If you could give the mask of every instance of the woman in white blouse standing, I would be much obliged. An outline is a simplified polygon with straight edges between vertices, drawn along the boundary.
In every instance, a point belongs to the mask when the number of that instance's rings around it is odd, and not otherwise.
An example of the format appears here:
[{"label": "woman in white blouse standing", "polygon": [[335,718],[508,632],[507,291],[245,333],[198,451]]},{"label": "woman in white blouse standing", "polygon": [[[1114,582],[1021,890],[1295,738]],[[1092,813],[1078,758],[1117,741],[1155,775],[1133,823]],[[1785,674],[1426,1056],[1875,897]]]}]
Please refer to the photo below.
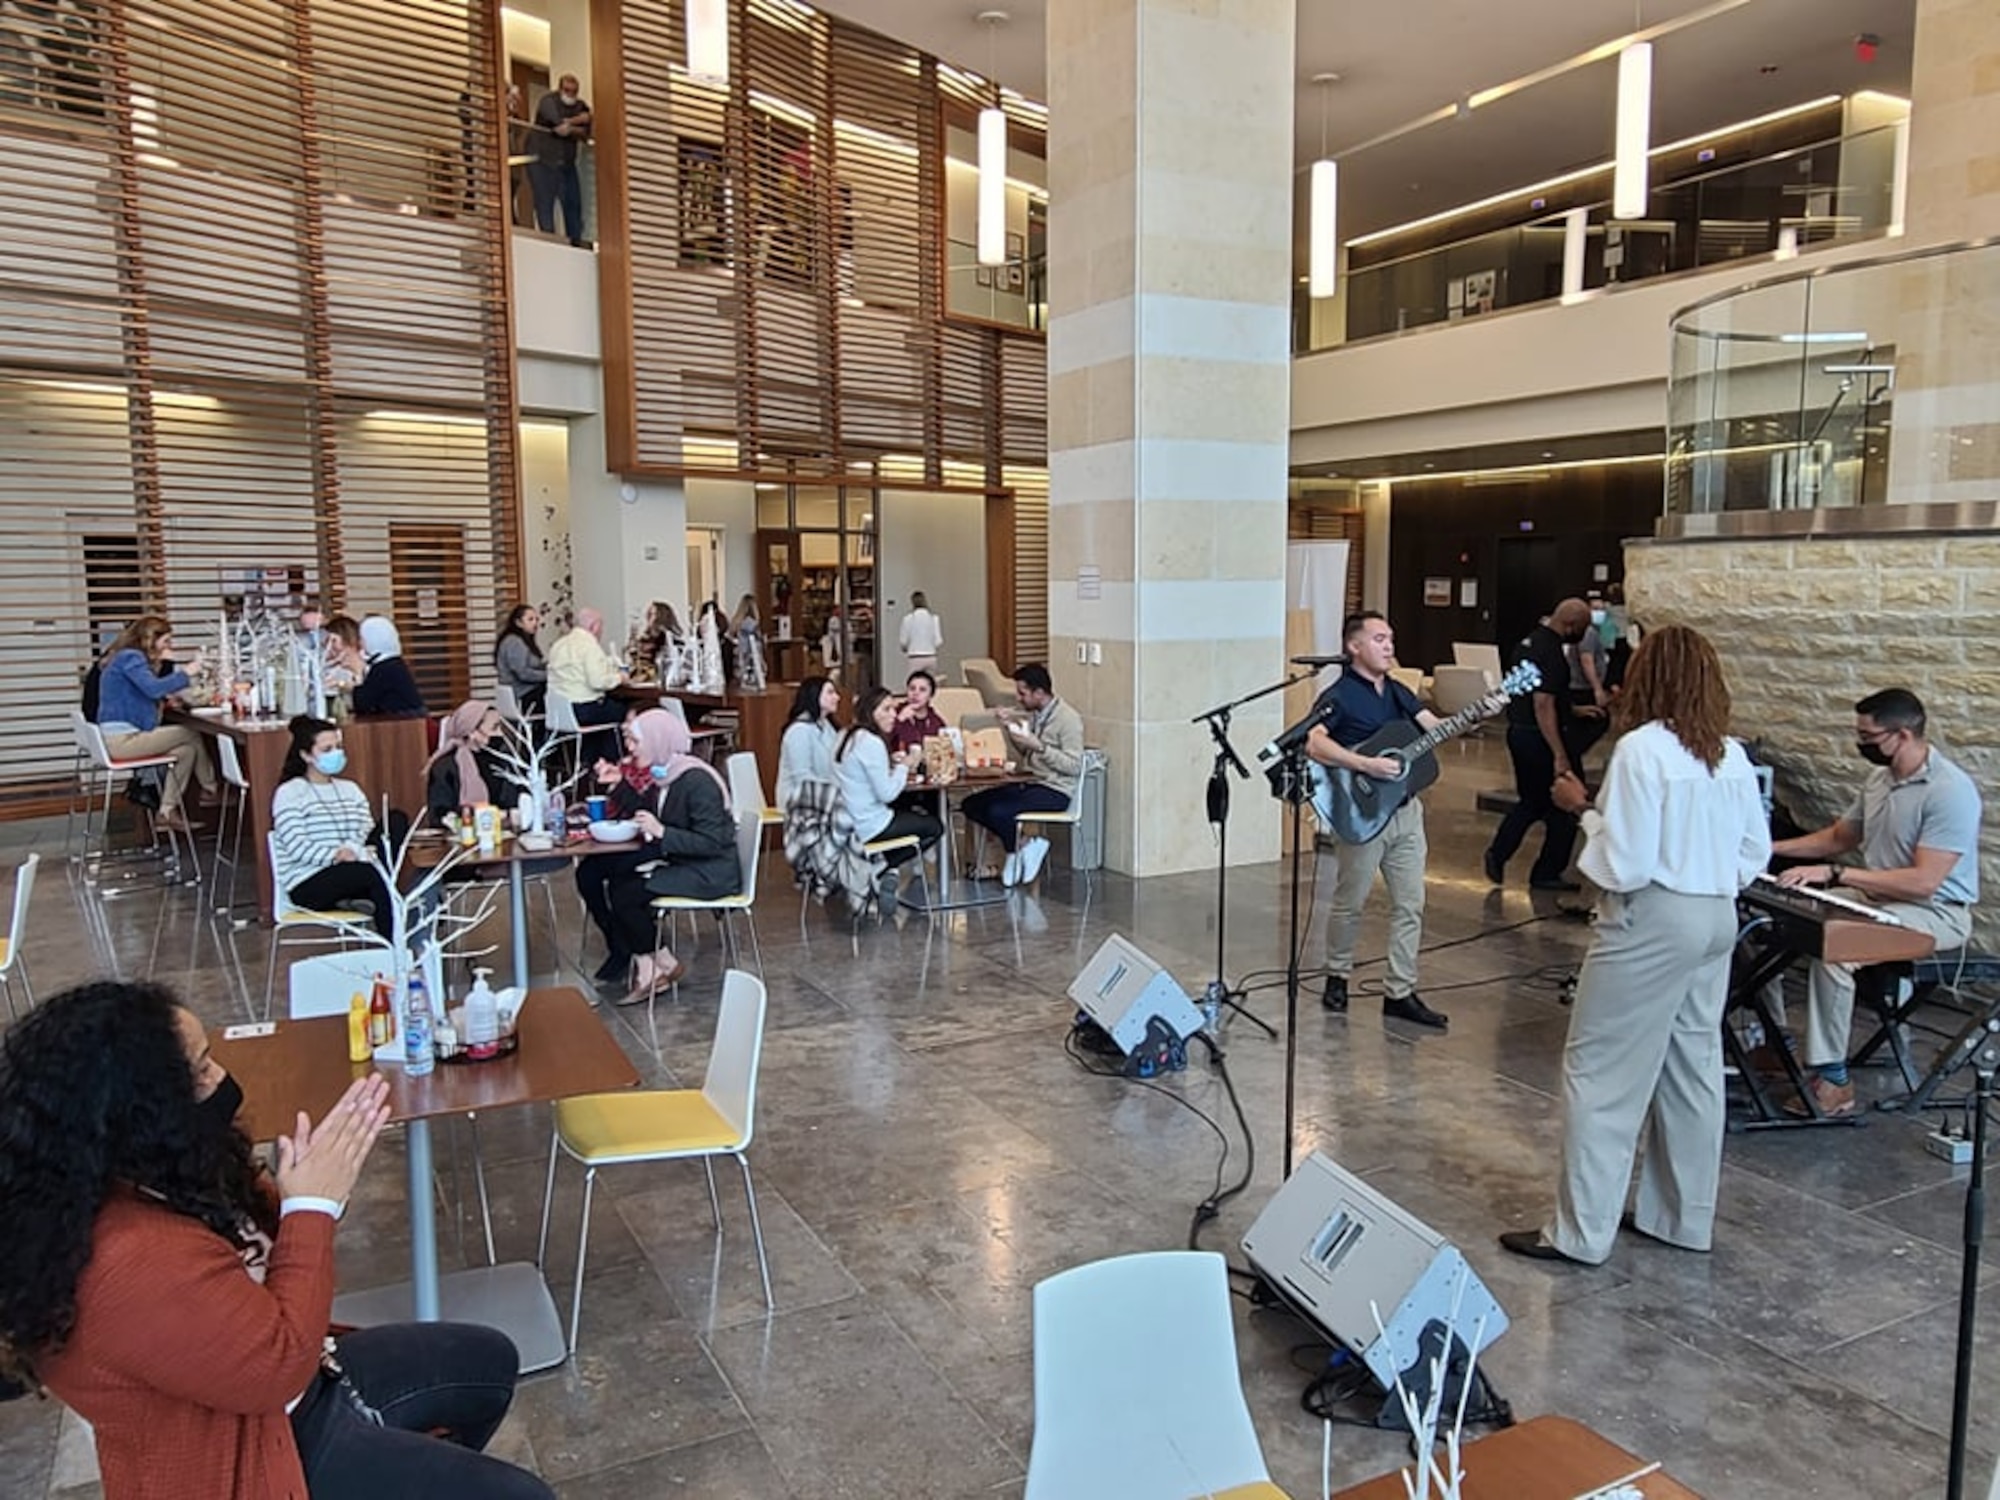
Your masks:
[{"label": "woman in white blouse standing", "polygon": [[1589,841],[1578,866],[1602,891],[1593,941],[1580,976],[1563,1062],[1564,1129],[1562,1170],[1555,1213],[1546,1228],[1501,1234],[1502,1247],[1534,1258],[1599,1264],[1609,1258],[1619,1226],[1635,1153],[1641,1155],[1639,1188],[1630,1223],[1638,1233],[1686,1250],[1710,1248],[1726,1119],[1720,1028],[1736,929],[1736,897],[1771,857],[1768,823],[1752,768],[1740,745],[1726,736],[1731,702],[1718,657],[1699,631],[1674,625],[1647,637],[1630,660],[1615,713],[1623,735],[1612,753],[1598,812],[1581,782],[1566,774],[1554,786],[1557,805],[1580,816]]},{"label": "woman in white blouse standing", "polygon": [[[276,887],[294,907],[321,912],[362,899],[371,902],[375,928],[383,937],[393,937],[394,913],[383,875],[366,857],[371,843],[379,843],[376,817],[359,785],[340,776],[347,763],[338,726],[303,714],[289,722],[291,741],[274,797],[272,826]],[[399,844],[409,825],[404,813],[390,812],[390,839]]]}]

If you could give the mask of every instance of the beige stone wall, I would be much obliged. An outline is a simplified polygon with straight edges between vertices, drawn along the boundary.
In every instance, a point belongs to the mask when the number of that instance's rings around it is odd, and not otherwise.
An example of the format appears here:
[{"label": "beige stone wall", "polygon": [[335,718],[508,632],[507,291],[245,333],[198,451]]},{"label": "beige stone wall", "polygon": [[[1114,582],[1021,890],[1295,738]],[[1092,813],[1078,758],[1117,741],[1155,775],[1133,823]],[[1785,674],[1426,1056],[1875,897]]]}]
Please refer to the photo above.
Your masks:
[{"label": "beige stone wall", "polygon": [[1724,658],[1734,702],[1736,734],[1760,745],[1777,772],[1779,797],[1802,822],[1817,826],[1844,811],[1867,770],[1852,748],[1852,703],[1872,690],[1906,686],[1924,699],[1934,740],[1976,780],[1987,800],[1981,863],[1983,910],[1974,930],[1982,947],[2000,947],[2000,800],[1993,792],[2000,767],[2000,535],[1967,536],[1642,542],[1626,548],[1626,590],[1634,615],[1647,624],[1685,623],[1705,631]]},{"label": "beige stone wall", "polygon": [[1912,108],[1906,229],[1913,244],[1979,239],[2000,233],[2000,9],[1990,0],[1918,0],[1912,83]]},{"label": "beige stone wall", "polygon": [[[1058,689],[1084,712],[1089,739],[1110,754],[1106,860],[1117,870],[1146,875],[1201,868],[1216,857],[1202,808],[1211,745],[1191,716],[1282,675],[1288,451],[1293,0],[1065,0],[1048,12],[1050,225],[1049,447],[1050,651]],[[1229,854],[1238,863],[1277,855],[1278,812],[1259,786],[1243,785],[1236,800]],[[1275,697],[1242,711],[1233,738],[1245,758],[1282,727]],[[1079,645],[1102,662],[1077,664]]]}]

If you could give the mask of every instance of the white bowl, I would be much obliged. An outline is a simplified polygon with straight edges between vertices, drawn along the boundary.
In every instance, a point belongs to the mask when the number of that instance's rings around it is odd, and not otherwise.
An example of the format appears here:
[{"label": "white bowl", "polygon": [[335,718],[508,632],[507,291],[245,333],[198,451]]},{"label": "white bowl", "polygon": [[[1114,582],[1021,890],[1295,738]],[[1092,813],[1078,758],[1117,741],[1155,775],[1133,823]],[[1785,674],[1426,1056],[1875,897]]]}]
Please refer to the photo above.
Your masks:
[{"label": "white bowl", "polygon": [[194,707],[190,712],[196,717],[206,719],[219,719],[225,717],[229,711],[225,706]]},{"label": "white bowl", "polygon": [[630,820],[601,820],[590,823],[588,830],[593,840],[605,843],[621,843],[633,841],[637,835],[637,822]]}]

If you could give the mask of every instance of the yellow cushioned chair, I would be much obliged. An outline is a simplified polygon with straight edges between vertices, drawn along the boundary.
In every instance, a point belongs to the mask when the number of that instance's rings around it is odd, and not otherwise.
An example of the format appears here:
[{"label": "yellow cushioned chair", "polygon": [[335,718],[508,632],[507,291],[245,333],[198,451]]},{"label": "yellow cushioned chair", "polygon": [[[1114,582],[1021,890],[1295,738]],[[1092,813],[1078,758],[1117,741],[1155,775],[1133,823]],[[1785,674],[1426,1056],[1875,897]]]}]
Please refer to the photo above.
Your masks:
[{"label": "yellow cushioned chair", "polygon": [[545,1261],[558,1158],[565,1153],[586,1167],[568,1342],[569,1353],[575,1354],[587,1257],[589,1218],[596,1174],[601,1167],[697,1157],[703,1161],[717,1232],[721,1232],[720,1208],[712,1166],[715,1156],[733,1156],[741,1169],[766,1306],[775,1307],[749,1164],[745,1153],[752,1139],[756,1085],[767,999],[764,983],[747,972],[731,968],[725,975],[715,1040],[701,1090],[631,1091],[581,1096],[556,1103],[537,1261]]}]

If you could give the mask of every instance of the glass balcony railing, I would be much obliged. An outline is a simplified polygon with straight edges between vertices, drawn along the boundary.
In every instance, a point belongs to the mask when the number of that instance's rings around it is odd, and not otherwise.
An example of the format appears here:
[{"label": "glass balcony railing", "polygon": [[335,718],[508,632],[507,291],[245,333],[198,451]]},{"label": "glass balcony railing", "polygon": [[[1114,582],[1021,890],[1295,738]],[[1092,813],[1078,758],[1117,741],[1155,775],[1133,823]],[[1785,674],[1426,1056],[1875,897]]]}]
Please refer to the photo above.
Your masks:
[{"label": "glass balcony railing", "polygon": [[[1642,220],[1613,221],[1608,200],[1587,205],[1582,290],[1611,288],[1780,253],[1792,253],[1885,234],[1892,222],[1898,134],[1906,127],[1898,123],[1827,140],[1656,187]],[[1562,295],[1567,215],[1560,213],[1349,271],[1346,290],[1345,342],[1368,339],[1559,299]],[[1312,309],[1301,290],[1295,321],[1297,353],[1342,343],[1338,329],[1321,327],[1314,339]]]},{"label": "glass balcony railing", "polygon": [[2000,305],[2000,242],[1913,250],[1813,271],[1794,271],[1699,302],[1674,318],[1666,475],[1669,530],[1776,530],[1854,525],[1868,516],[1775,518],[1768,513],[1851,511],[1894,504],[1990,503],[2000,498],[2000,444],[1992,440],[1990,392],[2000,387],[2000,346],[1965,332],[1966,310]]}]

